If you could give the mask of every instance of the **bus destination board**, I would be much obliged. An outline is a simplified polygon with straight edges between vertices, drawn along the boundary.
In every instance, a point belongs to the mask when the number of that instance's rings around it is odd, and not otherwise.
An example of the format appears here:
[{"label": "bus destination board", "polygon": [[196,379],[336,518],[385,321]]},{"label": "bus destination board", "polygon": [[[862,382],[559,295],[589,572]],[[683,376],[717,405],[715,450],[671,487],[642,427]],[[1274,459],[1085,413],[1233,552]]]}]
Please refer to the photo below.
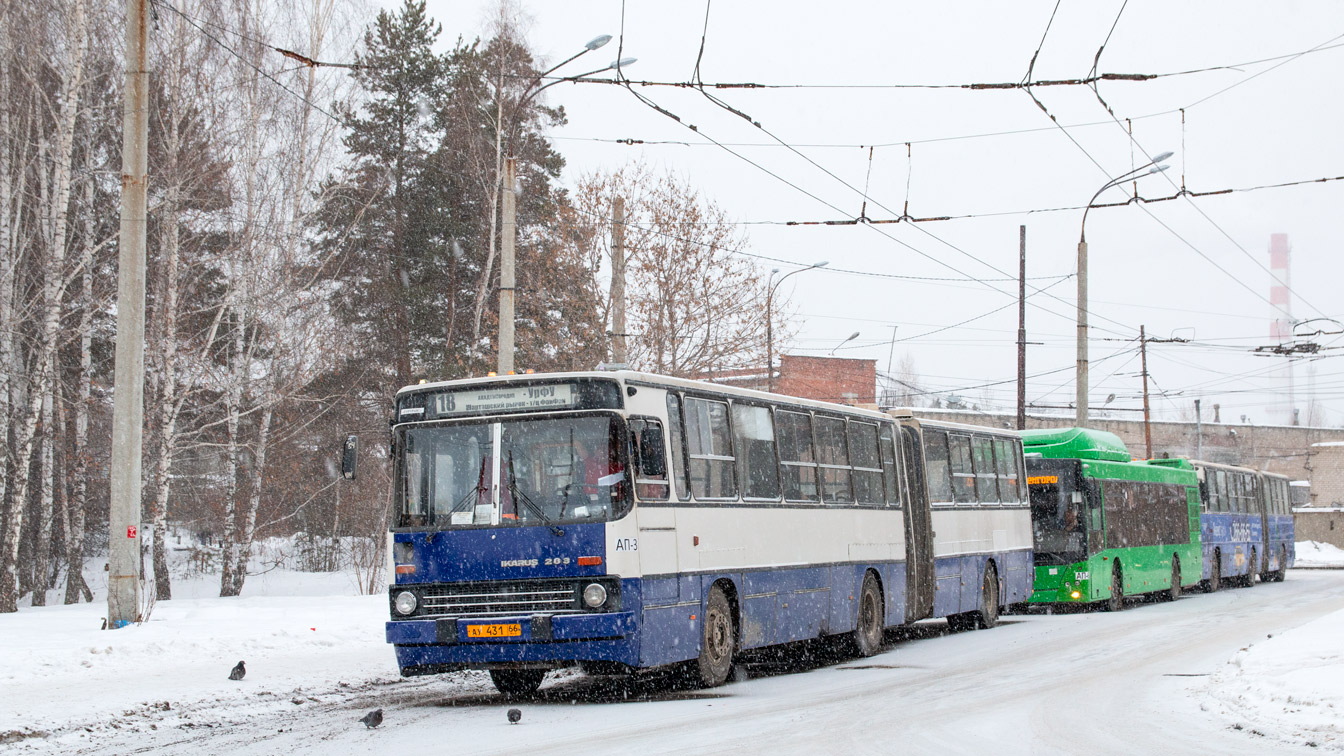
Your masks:
[{"label": "bus destination board", "polygon": [[542,385],[472,389],[438,393],[431,396],[431,405],[434,417],[444,417],[473,414],[491,414],[511,412],[573,408],[575,401],[574,387],[569,384]]}]

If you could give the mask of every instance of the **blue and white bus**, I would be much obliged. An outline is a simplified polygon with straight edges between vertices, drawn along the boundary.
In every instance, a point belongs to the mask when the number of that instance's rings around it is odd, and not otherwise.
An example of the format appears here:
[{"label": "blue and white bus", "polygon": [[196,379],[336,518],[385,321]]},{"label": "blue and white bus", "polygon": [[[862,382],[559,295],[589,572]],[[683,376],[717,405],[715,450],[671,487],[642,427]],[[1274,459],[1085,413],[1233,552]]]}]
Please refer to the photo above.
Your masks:
[{"label": "blue and white bus", "polygon": [[1203,553],[1203,581],[1207,590],[1218,591],[1225,580],[1249,588],[1257,579],[1281,581],[1294,559],[1294,530],[1288,495],[1288,482],[1285,476],[1262,472],[1243,467],[1193,460],[1200,483],[1201,507],[1201,538]]},{"label": "blue and white bus", "polygon": [[398,392],[392,426],[396,513],[391,535],[392,581],[386,634],[405,676],[469,668],[489,670],[499,691],[517,696],[535,692],[548,670],[578,664],[592,673],[620,673],[689,661],[706,687],[724,683],[738,651],[844,633],[861,656],[880,650],[885,627],[943,616],[959,627],[993,626],[1002,606],[1026,600],[1031,580],[1031,529],[1020,440],[1011,432],[933,423],[862,409],[638,372],[617,371],[495,377],[411,386]]},{"label": "blue and white bus", "polygon": [[1261,577],[1264,581],[1280,582],[1284,580],[1286,570],[1295,564],[1295,530],[1294,519],[1291,509],[1289,479],[1285,476],[1262,471],[1259,475],[1260,502],[1265,513],[1264,532],[1264,562]]}]

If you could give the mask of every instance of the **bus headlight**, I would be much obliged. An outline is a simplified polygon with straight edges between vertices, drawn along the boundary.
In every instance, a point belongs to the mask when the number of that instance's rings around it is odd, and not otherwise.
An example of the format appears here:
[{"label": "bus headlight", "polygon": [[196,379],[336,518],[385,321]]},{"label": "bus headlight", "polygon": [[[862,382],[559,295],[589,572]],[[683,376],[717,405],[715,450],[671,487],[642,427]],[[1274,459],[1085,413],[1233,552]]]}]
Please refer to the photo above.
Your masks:
[{"label": "bus headlight", "polygon": [[588,607],[596,609],[603,605],[607,598],[607,591],[601,584],[593,583],[587,586],[583,592],[583,601]]},{"label": "bus headlight", "polygon": [[417,607],[418,601],[416,595],[409,591],[403,591],[396,596],[394,605],[397,612],[402,615],[409,615],[413,613]]}]

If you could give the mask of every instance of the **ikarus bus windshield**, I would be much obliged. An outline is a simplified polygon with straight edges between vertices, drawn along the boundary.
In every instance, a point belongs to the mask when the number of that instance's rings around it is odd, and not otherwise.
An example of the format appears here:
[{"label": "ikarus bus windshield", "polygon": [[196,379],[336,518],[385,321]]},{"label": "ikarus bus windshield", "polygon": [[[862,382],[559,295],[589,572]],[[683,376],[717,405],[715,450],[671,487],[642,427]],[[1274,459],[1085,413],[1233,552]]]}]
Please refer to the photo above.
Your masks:
[{"label": "ikarus bus windshield", "polygon": [[621,455],[622,422],[608,414],[518,419],[499,422],[466,421],[410,427],[399,432],[403,462],[398,481],[399,527],[431,527],[445,529],[476,526],[549,524],[578,521],[604,521],[621,515],[628,505],[629,488]]}]

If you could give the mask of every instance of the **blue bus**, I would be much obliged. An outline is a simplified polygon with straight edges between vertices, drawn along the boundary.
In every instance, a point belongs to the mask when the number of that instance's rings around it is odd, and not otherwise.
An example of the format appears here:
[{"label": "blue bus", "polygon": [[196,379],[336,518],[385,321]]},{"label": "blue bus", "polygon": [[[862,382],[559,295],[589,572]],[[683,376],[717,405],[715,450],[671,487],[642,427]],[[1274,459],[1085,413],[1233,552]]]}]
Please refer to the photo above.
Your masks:
[{"label": "blue bus", "polygon": [[880,651],[885,627],[941,616],[960,629],[993,626],[1003,606],[1025,601],[1030,590],[1032,537],[1021,444],[1012,432],[925,422],[912,417],[637,372],[619,371],[494,377],[409,386],[397,394],[390,452],[395,476],[387,637],[404,676],[468,669],[488,670],[497,689],[508,695],[529,695],[550,670],[576,665],[596,675],[685,663],[705,687],[724,683],[739,651],[825,636],[844,636],[860,656]]},{"label": "blue bus", "polygon": [[1281,581],[1294,559],[1294,530],[1288,497],[1287,477],[1236,466],[1193,460],[1200,482],[1201,508],[1201,538],[1203,550],[1203,584],[1208,591],[1218,591],[1226,581],[1249,588],[1256,580]]}]

